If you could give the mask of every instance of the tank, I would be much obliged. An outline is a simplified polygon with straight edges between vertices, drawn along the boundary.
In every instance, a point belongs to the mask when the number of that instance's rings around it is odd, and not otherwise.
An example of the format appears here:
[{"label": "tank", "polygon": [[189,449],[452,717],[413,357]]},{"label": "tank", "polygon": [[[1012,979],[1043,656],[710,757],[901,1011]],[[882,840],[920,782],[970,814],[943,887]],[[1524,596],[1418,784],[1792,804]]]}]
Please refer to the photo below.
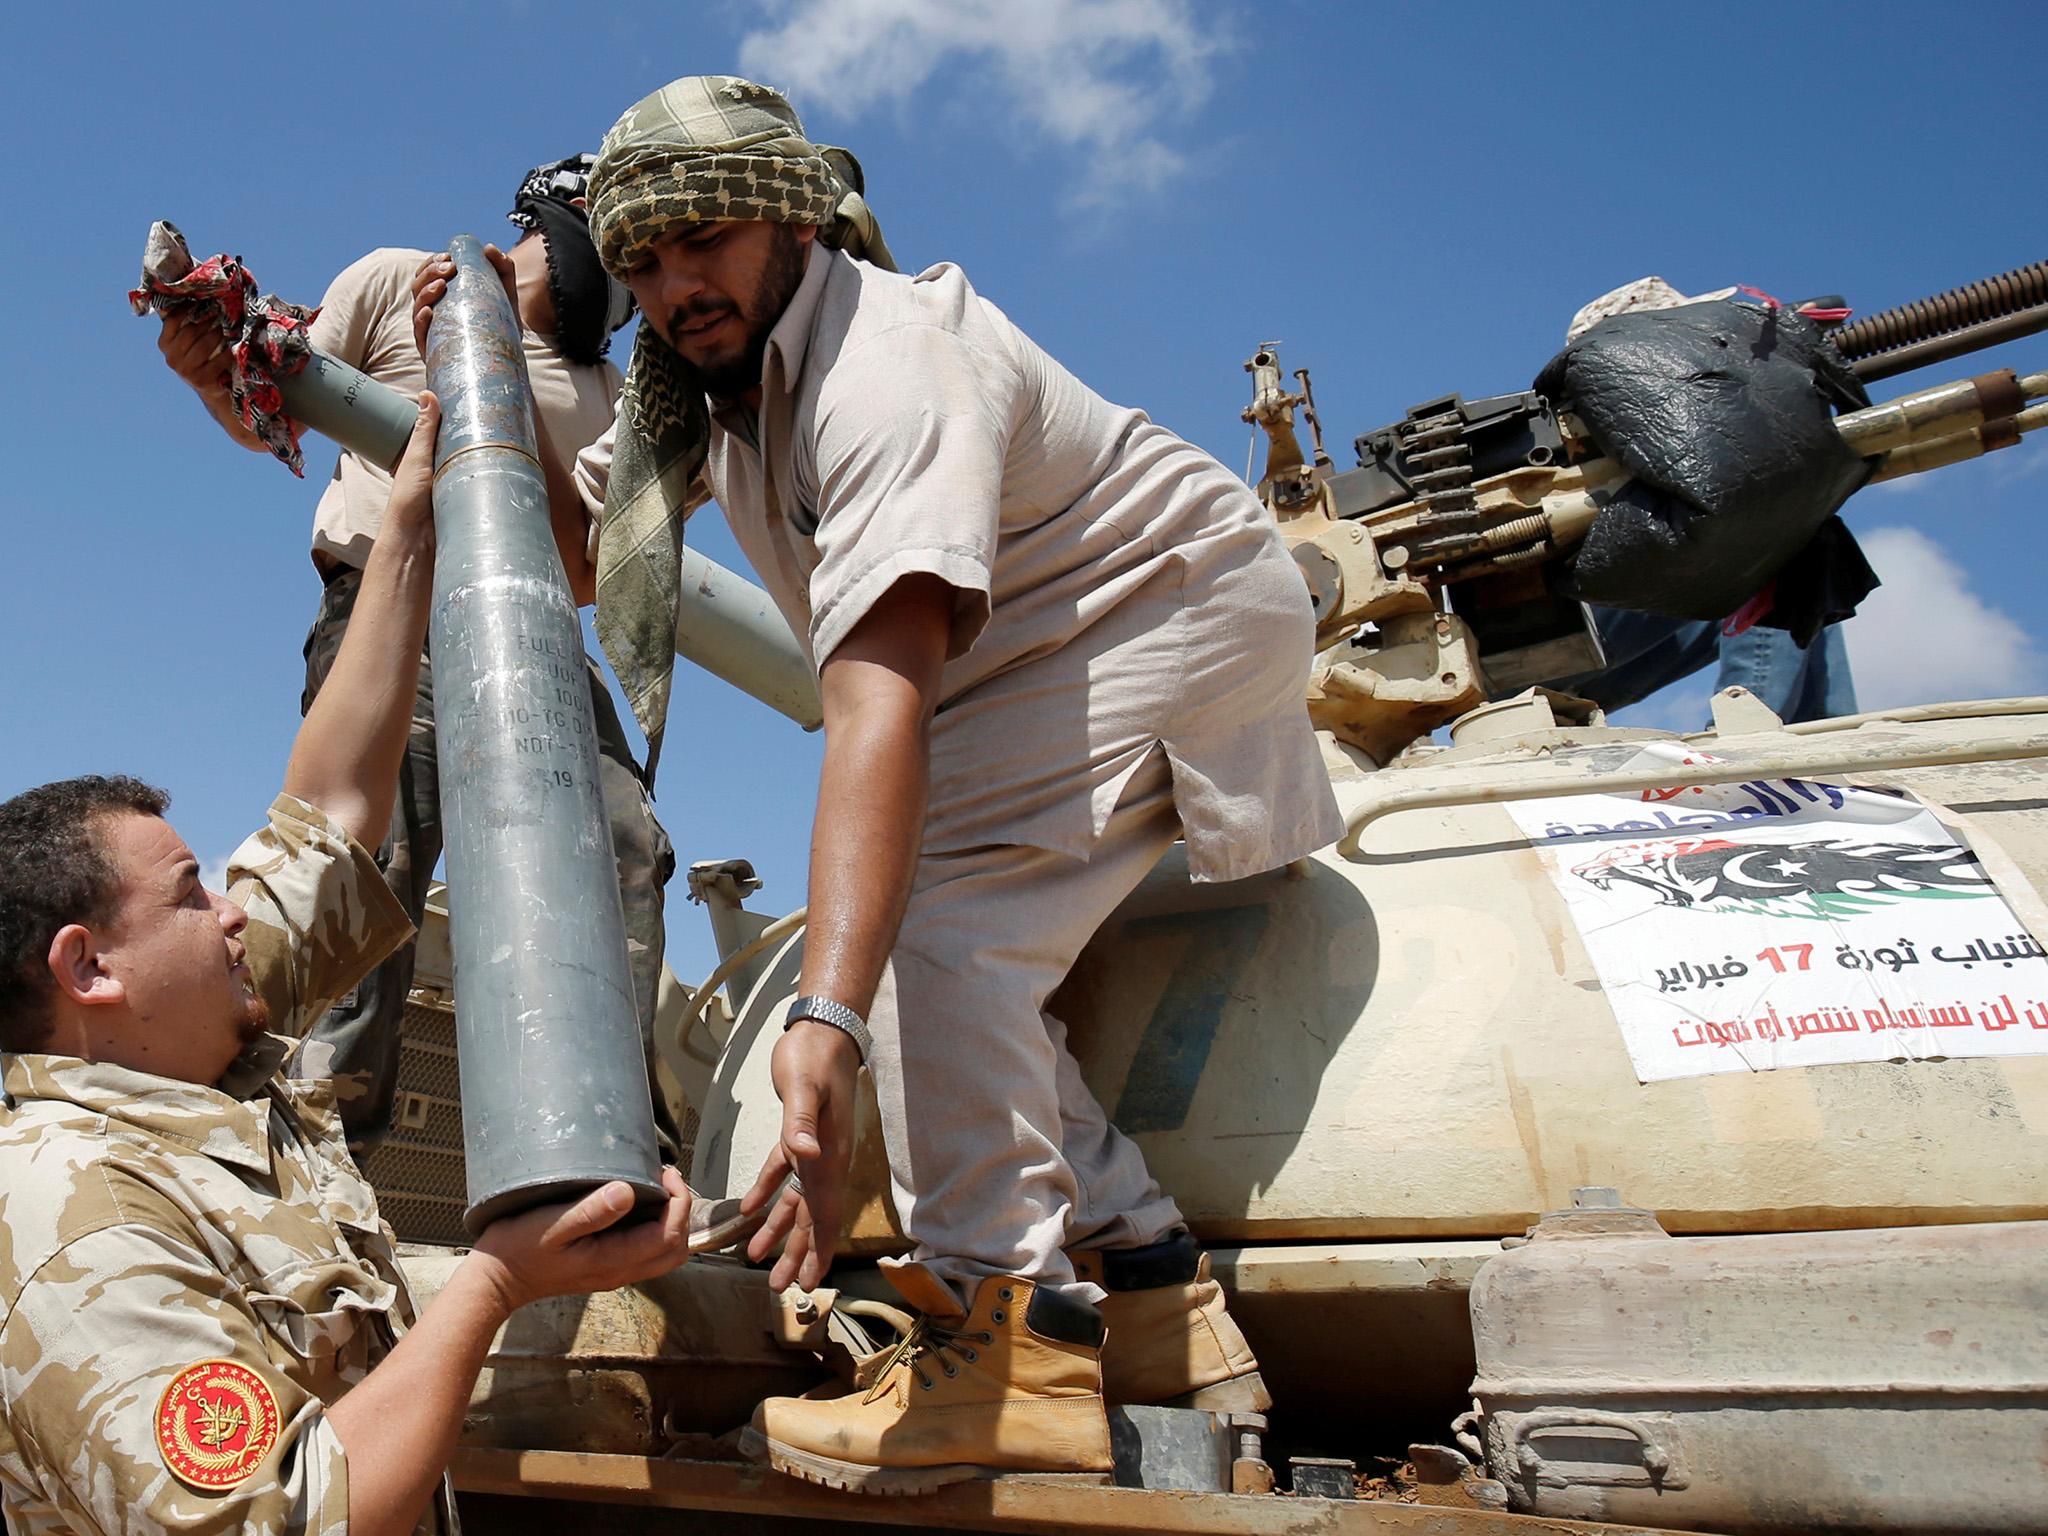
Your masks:
[{"label": "tank", "polygon": [[[1778,1232],[2048,1218],[2048,1056],[1884,1062],[1640,1082],[1596,967],[1532,841],[1501,804],[1448,804],[1482,781],[1505,798],[1520,779],[1579,774],[1591,788],[1620,751],[1660,740],[1782,773],[1853,757],[1860,777],[1967,811],[1975,841],[1996,846],[2035,884],[2048,874],[2048,807],[2039,794],[2048,701],[2003,702],[1828,722],[1834,728],[1675,736],[1591,724],[1524,731],[1467,746],[1426,747],[1379,773],[1343,742],[1324,740],[1338,803],[1354,819],[1398,793],[1406,806],[1365,820],[1354,854],[1328,848],[1297,867],[1231,885],[1193,886],[1177,848],[1105,924],[1054,1001],[1089,1085],[1211,1245],[1384,1245],[1516,1236],[1584,1185],[1617,1186],[1677,1234]],[[700,1116],[692,1178],[707,1190],[744,1189],[780,1127],[767,1062],[801,962],[801,935],[787,939],[742,1002],[710,1070],[679,1050],[670,1056]],[[885,1252],[900,1243],[871,1118],[855,1161],[864,1185],[850,1235],[855,1252]],[[1982,761],[1891,768],[1962,750]],[[1356,1364],[1363,1369],[1379,1345],[1358,1339]],[[1319,1401],[1314,1379],[1286,1384]]]},{"label": "tank", "polygon": [[[1481,710],[1449,745],[1419,744],[1385,769],[1329,736],[1325,759],[1356,844],[1234,886],[1192,886],[1176,850],[1104,925],[1055,1002],[1091,1086],[1140,1145],[1205,1242],[1278,1400],[1269,1421],[1239,1433],[1240,1462],[1307,1494],[1319,1477],[1445,1508],[1446,1530],[1491,1531],[1517,1513],[1663,1529],[2038,1530],[2008,1451],[2040,1417],[2048,1349],[2030,1279],[2048,1228],[2048,1056],[1886,1060],[1641,1081],[1601,971],[1530,828],[1564,812],[1563,792],[1610,785],[1646,747],[1716,763],[1719,778],[1886,785],[1936,805],[1999,874],[2017,920],[2042,922],[2030,889],[2048,875],[2048,802],[2038,793],[2048,699],[1945,705],[1786,728],[1743,695],[1719,697],[1716,731],[1685,736],[1617,728],[1541,696]],[[889,1339],[889,1290],[866,1260],[901,1248],[870,1104],[854,1161],[859,1203],[830,1293],[770,1296],[761,1271],[718,1261],[690,1266],[653,1289],[558,1304],[508,1325],[474,1401],[456,1479],[492,1517],[556,1518],[593,1499],[832,1518],[812,1494],[720,1461],[751,1395],[825,1382]],[[741,860],[694,867],[737,998],[665,987],[663,1078],[694,1140],[690,1180],[708,1195],[744,1189],[780,1123],[766,1065],[801,961],[801,926],[747,910],[759,884]],[[947,1526],[1090,1526],[1102,1509],[953,1507],[872,1514]],[[1239,1493],[1177,1494],[1176,1519],[1256,1530]],[[1888,1493],[1899,1433],[1942,1437],[1941,1475],[1913,1466],[1911,1495]],[[448,1260],[422,1249],[408,1267],[430,1293]],[[1817,1453],[1789,1456],[1787,1427],[1810,1420]]]},{"label": "tank", "polygon": [[[2033,1278],[2048,1226],[2048,796],[2048,698],[1959,702],[1788,726],[1739,689],[1715,697],[1713,729],[1684,735],[1610,725],[1595,707],[1539,688],[1490,702],[1488,687],[1573,670],[1590,640],[1574,604],[1548,604],[1534,629],[1497,623],[1529,594],[1504,557],[1451,570],[1473,599],[1451,612],[1405,562],[1421,515],[1399,500],[1346,511],[1318,446],[1275,455],[1262,484],[1329,630],[1309,701],[1348,836],[1291,868],[1230,885],[1193,885],[1175,848],[1101,928],[1052,1002],[1088,1083],[1203,1239],[1278,1402],[1270,1420],[1216,1425],[1235,1453],[1227,1489],[1134,1506],[1018,1486],[853,1511],[760,1473],[721,1467],[714,1438],[735,1396],[778,1373],[769,1346],[802,1352],[819,1383],[889,1337],[888,1291],[868,1261],[903,1249],[870,1096],[861,1111],[846,1239],[823,1320],[725,1270],[670,1281],[665,1303],[690,1321],[657,1337],[637,1303],[606,1297],[502,1339],[457,1462],[458,1486],[521,1504],[616,1502],[978,1529],[1381,1530],[1350,1494],[1434,1505],[1429,1530],[1597,1529],[1848,1530],[2048,1529],[2030,1507],[2014,1448],[2037,1437],[2048,1354]],[[703,986],[665,988],[659,1045],[700,1192],[734,1195],[749,1187],[781,1125],[767,1067],[802,962],[802,917],[749,909],[759,883],[742,857],[691,869],[724,960]],[[1534,540],[1581,528],[1608,484],[1595,464],[1544,460],[1473,481],[1477,515]],[[1815,900],[1789,916],[1739,819],[1800,818],[1820,805],[1858,824],[1815,847],[1762,837]],[[1540,399],[1447,400],[1419,410],[1410,438],[1462,431],[1478,446],[1542,426]],[[1688,915],[1720,899],[1789,927],[1781,944],[1690,943]],[[1292,409],[1270,347],[1254,359],[1254,418],[1272,430]],[[611,1405],[556,1425],[529,1410],[553,1374],[573,1402]],[[1863,986],[1859,1008],[1815,1004],[1795,972]],[[1940,1476],[1904,1465],[1904,1440],[1937,1436]],[[1625,813],[1589,827],[1587,796],[1627,797]],[[1635,903],[1626,932],[1597,915],[1618,893]],[[700,1364],[719,1390],[681,1408]]]},{"label": "tank", "polygon": [[[1301,866],[1231,885],[1192,886],[1177,848],[1103,927],[1054,1001],[1091,1088],[1210,1242],[1498,1237],[1520,1232],[1583,1185],[1620,1186],[1675,1233],[1759,1232],[2048,1217],[2048,1056],[1888,1062],[1639,1082],[1599,974],[1531,840],[1501,806],[1425,803],[1367,822],[1355,855],[1326,849]],[[2048,873],[2048,816],[2036,757],[1887,769],[1963,741],[2037,748],[2048,714],[2005,713],[1918,721],[1866,716],[1831,731],[1686,738],[1735,764],[1859,753],[1868,778],[1968,812],[1978,840],[1992,840],[2035,881]],[[780,1126],[766,1066],[801,954],[801,937],[791,939],[745,1000],[702,1094],[694,1176],[709,1189],[745,1186]],[[1391,777],[1419,796],[1497,770],[1505,785],[1535,763],[1597,777],[1618,745],[1659,735],[1590,726],[1522,735],[1495,747],[1427,751],[1406,767],[1368,775],[1340,743],[1327,746],[1340,805],[1355,815]],[[889,1243],[894,1229],[883,1186],[874,1183],[852,1235],[869,1248]]]}]

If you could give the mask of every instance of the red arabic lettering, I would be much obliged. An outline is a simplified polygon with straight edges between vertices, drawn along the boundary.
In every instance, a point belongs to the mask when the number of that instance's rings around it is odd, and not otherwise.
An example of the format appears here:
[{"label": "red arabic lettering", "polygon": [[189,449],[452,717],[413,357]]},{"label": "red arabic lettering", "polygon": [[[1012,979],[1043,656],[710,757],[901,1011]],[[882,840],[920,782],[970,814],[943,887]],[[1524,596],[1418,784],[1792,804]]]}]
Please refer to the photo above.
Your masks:
[{"label": "red arabic lettering", "polygon": [[[1806,971],[1810,969],[1810,959],[1814,946],[1810,944],[1785,944],[1778,946],[1768,947],[1757,954],[1756,959],[1769,963],[1778,974],[1785,974],[1789,970]],[[1795,963],[1788,966],[1786,959],[1789,955]]]}]

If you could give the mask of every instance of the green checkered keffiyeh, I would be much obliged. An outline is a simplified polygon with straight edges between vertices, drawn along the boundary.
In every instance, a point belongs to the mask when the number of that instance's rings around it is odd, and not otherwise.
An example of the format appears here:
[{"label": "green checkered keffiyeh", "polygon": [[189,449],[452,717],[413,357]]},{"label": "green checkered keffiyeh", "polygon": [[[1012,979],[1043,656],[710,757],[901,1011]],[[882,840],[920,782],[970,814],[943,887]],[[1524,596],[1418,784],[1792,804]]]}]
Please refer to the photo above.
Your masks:
[{"label": "green checkered keffiyeh", "polygon": [[[630,108],[605,136],[589,180],[588,209],[592,234],[605,268],[622,280],[644,246],[680,222],[760,220],[817,225],[823,242],[893,271],[894,262],[862,195],[861,167],[848,151],[810,143],[786,98],[769,88],[729,76],[702,76],[675,81]],[[621,403],[598,551],[596,632],[647,737],[650,781],[659,755],[671,687],[685,507],[708,446],[708,409],[695,371],[644,323],[638,333]]]}]

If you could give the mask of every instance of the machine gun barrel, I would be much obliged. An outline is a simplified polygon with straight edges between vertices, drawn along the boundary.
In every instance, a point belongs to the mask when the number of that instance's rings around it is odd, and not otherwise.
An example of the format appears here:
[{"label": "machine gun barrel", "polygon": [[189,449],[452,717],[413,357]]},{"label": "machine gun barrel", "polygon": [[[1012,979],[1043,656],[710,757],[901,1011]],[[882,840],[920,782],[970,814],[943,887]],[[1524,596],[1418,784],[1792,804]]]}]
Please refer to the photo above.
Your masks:
[{"label": "machine gun barrel", "polygon": [[427,335],[428,382],[443,403],[433,494],[437,542],[430,635],[437,696],[436,729],[450,901],[450,942],[461,985],[456,1002],[471,1234],[502,1216],[623,1179],[648,1203],[662,1197],[651,1097],[609,828],[601,795],[594,711],[576,605],[555,549],[516,314],[479,241],[462,235],[449,246],[456,270]]},{"label": "machine gun barrel", "polygon": [[1865,317],[1832,331],[1830,339],[1861,379],[1874,381],[2048,329],[2048,261],[2041,261]]},{"label": "machine gun barrel", "polygon": [[1835,427],[1847,445],[1864,457],[1872,457],[1914,441],[1943,437],[2017,414],[2026,402],[2048,392],[2048,374],[2032,374],[2021,380],[2006,370],[1924,389],[1835,418]]},{"label": "machine gun barrel", "polygon": [[1936,438],[1922,438],[1887,451],[1867,485],[1958,463],[2010,445],[2024,434],[2048,424],[2048,401],[2042,401],[2000,420]]}]

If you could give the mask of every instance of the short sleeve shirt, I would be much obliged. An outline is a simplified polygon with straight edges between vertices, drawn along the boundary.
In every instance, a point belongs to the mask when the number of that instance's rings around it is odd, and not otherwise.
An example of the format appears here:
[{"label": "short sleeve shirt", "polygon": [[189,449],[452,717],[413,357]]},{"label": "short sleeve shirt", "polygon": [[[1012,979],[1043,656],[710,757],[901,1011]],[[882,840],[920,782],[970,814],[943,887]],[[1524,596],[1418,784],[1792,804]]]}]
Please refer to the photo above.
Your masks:
[{"label": "short sleeve shirt", "polygon": [[[759,416],[715,411],[705,478],[753,567],[816,662],[823,663],[888,589],[907,574],[935,575],[953,589],[952,638],[932,734],[926,851],[1015,842],[1085,858],[1134,770],[1155,748],[1165,750],[1195,878],[1234,879],[1289,862],[1332,840],[1342,828],[1305,707],[1314,628],[1307,592],[1265,507],[1227,468],[1135,409],[1109,403],[1044,352],[949,264],[908,277],[814,246],[803,279],[767,342]],[[586,501],[601,497],[606,467],[601,442],[576,469]]]},{"label": "short sleeve shirt", "polygon": [[[412,932],[369,853],[309,805],[280,796],[262,828],[230,860],[230,892],[249,911],[248,964],[280,1030],[251,1046],[217,1085],[202,1086],[48,1053],[7,1057],[0,1120],[0,1187],[7,1191],[0,1255],[0,1506],[14,1535],[237,1530],[339,1536],[348,1528],[347,1462],[324,1410],[388,1353],[413,1319],[391,1239],[347,1151],[326,1083],[282,1075],[296,1036]],[[445,1482],[421,1529],[452,1530],[452,1503]]]},{"label": "short sleeve shirt", "polygon": [[[430,253],[406,248],[377,248],[349,266],[331,283],[311,330],[312,344],[415,400],[428,382],[412,329],[411,278]],[[611,423],[622,384],[618,369],[607,360],[595,365],[574,364],[561,356],[550,339],[526,330],[521,337],[536,409],[564,468]],[[392,481],[384,469],[345,451],[315,510],[312,548],[344,564],[362,568],[381,524]]]}]

